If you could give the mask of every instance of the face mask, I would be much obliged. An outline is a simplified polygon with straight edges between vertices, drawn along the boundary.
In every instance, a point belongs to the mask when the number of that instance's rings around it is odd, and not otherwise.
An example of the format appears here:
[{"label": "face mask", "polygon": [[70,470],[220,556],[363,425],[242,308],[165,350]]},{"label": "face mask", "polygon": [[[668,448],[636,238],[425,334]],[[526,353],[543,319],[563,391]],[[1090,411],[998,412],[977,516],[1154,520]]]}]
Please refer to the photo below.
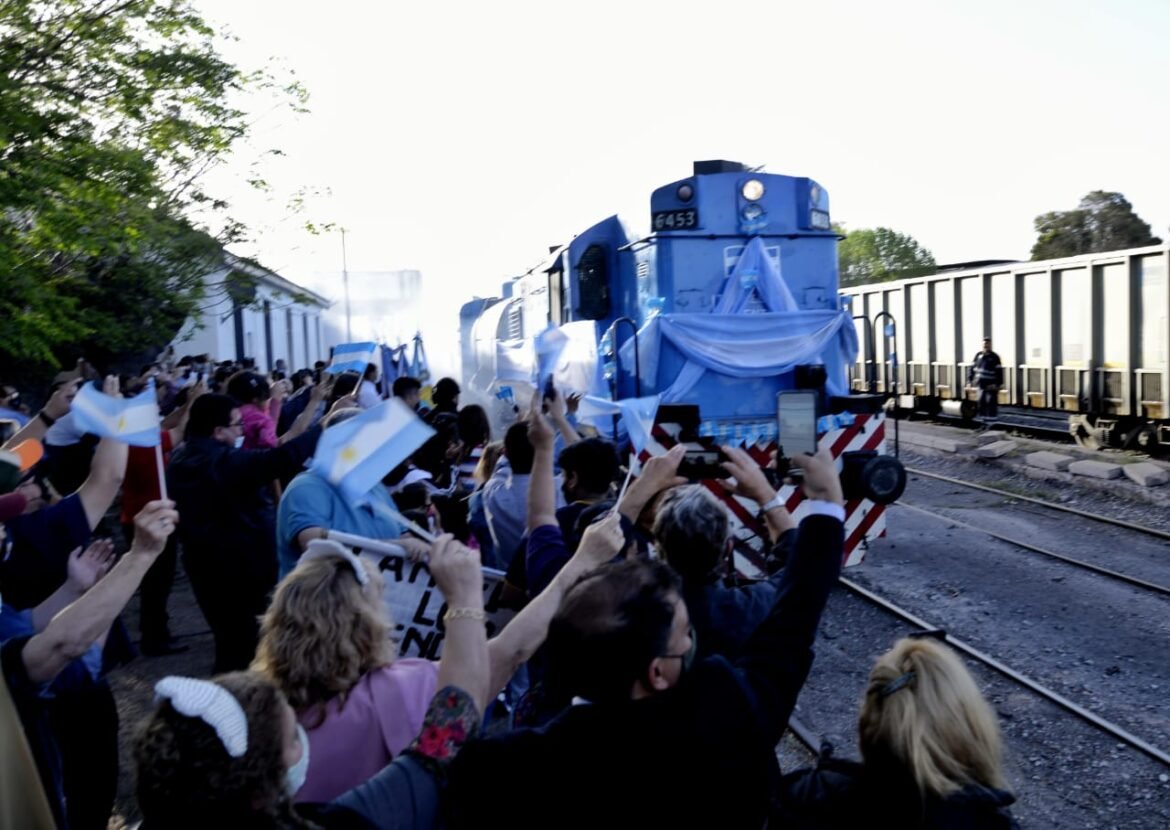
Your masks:
[{"label": "face mask", "polygon": [[239,449],[243,447],[244,441],[244,436],[241,435],[236,437],[233,444],[233,448]]},{"label": "face mask", "polygon": [[693,665],[697,652],[697,633],[692,625],[689,632],[690,633],[691,645],[682,658],[682,675],[686,675]]},{"label": "face mask", "polygon": [[286,788],[290,797],[295,796],[304,784],[307,777],[310,757],[310,747],[307,734],[301,725],[297,724],[297,734],[301,749],[301,757],[295,764],[286,771]]}]

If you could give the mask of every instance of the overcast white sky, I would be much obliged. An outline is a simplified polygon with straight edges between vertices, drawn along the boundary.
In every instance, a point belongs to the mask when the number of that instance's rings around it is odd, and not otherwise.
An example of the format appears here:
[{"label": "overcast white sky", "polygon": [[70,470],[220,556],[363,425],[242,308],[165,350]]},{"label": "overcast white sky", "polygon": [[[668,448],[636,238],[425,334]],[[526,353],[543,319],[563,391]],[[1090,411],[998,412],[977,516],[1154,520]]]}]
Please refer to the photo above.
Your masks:
[{"label": "overcast white sky", "polygon": [[[289,217],[282,195],[300,186],[328,188],[332,195],[310,200],[307,217],[345,226],[351,271],[420,270],[423,276],[421,327],[434,360],[449,363],[459,305],[474,295],[496,295],[500,281],[531,266],[546,249],[614,212],[645,230],[651,189],[689,174],[694,159],[724,158],[765,165],[769,172],[812,176],[828,188],[834,219],[853,227],[887,226],[912,235],[942,262],[989,258],[1028,258],[1037,213],[1073,207],[1090,189],[1120,190],[1164,239],[1170,222],[1170,0],[1044,0],[796,2],[642,2],[470,2],[194,0],[209,20],[240,38],[224,52],[246,67],[273,57],[295,72],[311,93],[310,115],[290,116],[255,101],[256,147],[279,146],[287,155],[263,170],[276,189],[271,199],[248,192],[244,159],[218,173],[212,184],[258,232],[257,240],[238,251],[340,302],[340,241],[336,235],[313,237],[299,229],[304,217]],[[355,315],[378,287],[365,277],[352,285],[356,337],[373,333]]]}]

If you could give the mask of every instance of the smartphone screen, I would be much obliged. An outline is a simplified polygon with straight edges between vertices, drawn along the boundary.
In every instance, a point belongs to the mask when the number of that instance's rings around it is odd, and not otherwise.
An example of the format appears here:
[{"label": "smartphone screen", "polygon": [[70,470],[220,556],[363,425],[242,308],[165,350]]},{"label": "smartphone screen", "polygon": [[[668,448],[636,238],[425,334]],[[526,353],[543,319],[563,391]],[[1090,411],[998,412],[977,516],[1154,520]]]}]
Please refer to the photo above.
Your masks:
[{"label": "smartphone screen", "polygon": [[817,392],[812,390],[779,391],[777,400],[778,422],[778,443],[782,446],[784,455],[790,457],[804,453],[815,454],[817,439]]}]

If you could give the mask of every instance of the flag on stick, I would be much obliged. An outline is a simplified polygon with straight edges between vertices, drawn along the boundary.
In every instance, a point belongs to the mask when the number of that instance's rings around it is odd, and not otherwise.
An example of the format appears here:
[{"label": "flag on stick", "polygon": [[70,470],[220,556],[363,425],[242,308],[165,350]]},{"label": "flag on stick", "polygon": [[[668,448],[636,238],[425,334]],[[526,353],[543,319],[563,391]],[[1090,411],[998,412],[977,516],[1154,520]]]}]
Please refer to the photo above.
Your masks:
[{"label": "flag on stick", "polygon": [[373,342],[354,343],[342,344],[334,348],[332,361],[325,371],[336,374],[348,371],[353,371],[363,375],[369,364],[379,365],[377,344]]},{"label": "flag on stick", "polygon": [[72,402],[71,410],[75,426],[81,431],[140,447],[153,447],[161,443],[160,419],[154,382],[152,378],[143,392],[131,398],[116,398],[99,391],[93,383],[83,384]]},{"label": "flag on stick", "polygon": [[340,489],[344,496],[352,502],[360,502],[385,475],[405,460],[435,433],[400,398],[391,398],[350,419],[325,430],[318,443],[314,457],[309,466]]}]

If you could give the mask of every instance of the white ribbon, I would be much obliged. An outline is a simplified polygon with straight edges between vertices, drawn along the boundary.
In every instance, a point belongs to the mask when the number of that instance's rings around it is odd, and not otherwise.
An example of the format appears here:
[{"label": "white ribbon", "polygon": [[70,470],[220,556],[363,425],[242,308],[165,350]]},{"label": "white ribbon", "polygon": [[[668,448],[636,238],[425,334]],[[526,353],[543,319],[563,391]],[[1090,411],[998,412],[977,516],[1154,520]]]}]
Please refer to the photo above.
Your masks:
[{"label": "white ribbon", "polygon": [[210,681],[178,676],[167,676],[154,685],[156,700],[167,699],[176,711],[185,716],[199,718],[215,730],[225,749],[232,758],[240,758],[246,753],[248,744],[248,728],[245,713],[237,699],[223,687]]}]

